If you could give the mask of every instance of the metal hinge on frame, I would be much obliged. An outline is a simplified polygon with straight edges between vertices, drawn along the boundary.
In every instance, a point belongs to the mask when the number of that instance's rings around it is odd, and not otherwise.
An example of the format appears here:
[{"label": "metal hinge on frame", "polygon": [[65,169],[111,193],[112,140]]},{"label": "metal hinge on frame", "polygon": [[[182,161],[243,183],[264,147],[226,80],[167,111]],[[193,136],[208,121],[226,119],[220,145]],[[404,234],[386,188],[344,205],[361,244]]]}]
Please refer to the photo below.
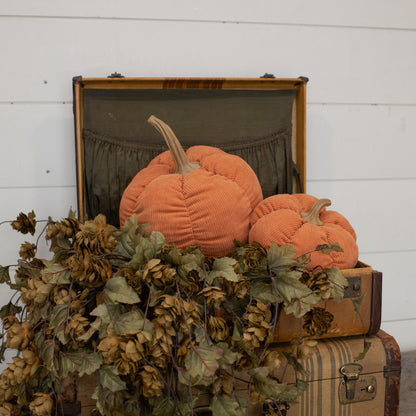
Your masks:
[{"label": "metal hinge on frame", "polygon": [[121,73],[115,72],[110,75],[106,77],[108,78],[125,78]]}]

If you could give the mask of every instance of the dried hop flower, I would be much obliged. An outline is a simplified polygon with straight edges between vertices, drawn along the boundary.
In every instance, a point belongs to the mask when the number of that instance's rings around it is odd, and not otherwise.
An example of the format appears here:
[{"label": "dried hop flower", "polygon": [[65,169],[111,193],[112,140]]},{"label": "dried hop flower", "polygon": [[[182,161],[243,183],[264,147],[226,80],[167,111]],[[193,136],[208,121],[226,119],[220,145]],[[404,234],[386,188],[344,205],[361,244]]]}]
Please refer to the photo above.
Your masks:
[{"label": "dried hop flower", "polygon": [[240,248],[241,256],[241,260],[245,271],[258,269],[257,268],[261,265],[262,261],[266,259],[267,255],[266,249],[257,242],[253,242],[250,244],[248,244]]},{"label": "dried hop flower", "polygon": [[47,394],[43,393],[35,393],[34,396],[35,397],[33,401],[29,403],[29,408],[31,412],[35,415],[39,416],[50,415],[52,412],[53,404],[53,400]]},{"label": "dried hop flower", "polygon": [[5,402],[0,408],[0,416],[19,416],[20,414],[20,409],[16,406],[11,403]]},{"label": "dried hop flower", "polygon": [[226,295],[224,291],[221,289],[217,287],[213,286],[209,286],[201,290],[198,294],[198,296],[204,296],[209,306],[213,306],[215,308],[219,308],[221,304],[221,302],[225,299]]},{"label": "dried hop flower", "polygon": [[160,374],[156,369],[149,365],[145,365],[142,370],[139,374],[142,382],[143,396],[148,398],[151,397],[157,397],[161,395],[162,391],[162,386],[163,386]]},{"label": "dried hop flower", "polygon": [[46,233],[46,239],[50,240],[58,237],[73,238],[75,237],[76,232],[78,232],[80,223],[78,219],[74,218],[66,218],[59,222],[49,224]]},{"label": "dried hop flower", "polygon": [[219,317],[211,316],[210,315],[207,327],[209,336],[210,336],[213,341],[216,342],[226,341],[229,336],[229,329],[227,323],[224,318]]},{"label": "dried hop flower", "polygon": [[300,281],[306,285],[310,289],[319,296],[320,296],[322,300],[328,300],[331,294],[331,284],[325,271],[321,270],[316,270],[314,271],[305,271],[302,275]]},{"label": "dried hop flower", "polygon": [[36,245],[29,242],[26,242],[22,244],[20,249],[19,252],[20,257],[25,260],[33,258],[36,254],[37,247]]},{"label": "dried hop flower", "polygon": [[303,318],[304,322],[303,329],[311,336],[321,336],[327,333],[331,326],[334,317],[333,314],[327,311],[323,308],[315,307],[305,314]]},{"label": "dried hop flower", "polygon": [[291,348],[290,353],[294,356],[299,359],[307,359],[315,353],[317,347],[318,341],[314,340],[309,337],[305,337],[300,339],[295,337],[291,342]]},{"label": "dried hop flower", "polygon": [[16,220],[11,223],[12,228],[24,234],[31,233],[33,236],[36,230],[36,223],[35,216],[36,216],[33,210],[31,212],[26,215],[27,214],[21,213],[19,214]]},{"label": "dried hop flower", "polygon": [[107,224],[106,218],[103,214],[99,214],[93,220],[87,221],[83,224],[80,224],[79,229],[75,236],[74,249],[81,253],[85,250],[95,254],[110,254],[117,246],[117,241],[113,234],[116,229],[114,226]]}]

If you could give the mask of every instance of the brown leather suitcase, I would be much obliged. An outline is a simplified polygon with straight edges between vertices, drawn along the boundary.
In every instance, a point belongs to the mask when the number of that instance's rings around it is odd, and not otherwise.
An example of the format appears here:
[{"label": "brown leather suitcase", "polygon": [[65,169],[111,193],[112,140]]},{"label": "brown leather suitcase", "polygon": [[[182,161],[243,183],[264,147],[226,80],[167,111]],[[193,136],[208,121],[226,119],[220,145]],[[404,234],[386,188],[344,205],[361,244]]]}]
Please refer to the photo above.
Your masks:
[{"label": "brown leather suitcase", "polygon": [[[107,78],[84,78],[80,76],[73,78],[75,128],[77,157],[77,177],[78,211],[81,220],[103,212],[110,223],[117,225],[119,200],[123,191],[133,176],[155,156],[165,149],[161,136],[146,122],[151,113],[165,117],[186,146],[197,144],[218,145],[228,152],[237,154],[246,159],[258,175],[265,197],[275,193],[305,192],[306,175],[306,92],[307,78],[302,77],[290,79],[267,78],[247,79],[124,78],[119,73]],[[381,313],[381,274],[370,267],[359,262],[355,268],[342,271],[350,283],[344,300],[340,303],[329,300],[323,306],[335,316],[332,326],[326,337],[377,333],[380,327]],[[274,341],[285,342],[298,335],[301,324],[297,318],[282,314]],[[359,300],[362,295],[361,317],[356,314],[351,299]],[[260,157],[249,159],[254,146]],[[267,150],[263,150],[266,142]]]}]

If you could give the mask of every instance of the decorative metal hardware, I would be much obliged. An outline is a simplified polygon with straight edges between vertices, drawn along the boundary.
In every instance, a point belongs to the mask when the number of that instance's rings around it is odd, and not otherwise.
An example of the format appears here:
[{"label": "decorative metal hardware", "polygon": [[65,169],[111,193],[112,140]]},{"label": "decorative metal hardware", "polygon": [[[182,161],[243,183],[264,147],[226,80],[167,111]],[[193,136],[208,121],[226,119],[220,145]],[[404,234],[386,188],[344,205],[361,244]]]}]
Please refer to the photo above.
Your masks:
[{"label": "decorative metal hardware", "polygon": [[352,363],[351,364],[347,364],[341,367],[339,371],[343,377],[339,386],[339,400],[341,404],[346,404],[351,403],[371,400],[375,398],[377,390],[377,385],[375,376],[369,375],[360,375],[363,368],[360,364]]},{"label": "decorative metal hardware", "polygon": [[361,296],[361,276],[349,276],[351,277],[346,277],[346,278],[348,282],[348,286],[349,287],[345,288],[344,294],[344,298],[356,298]]},{"label": "decorative metal hardware", "polygon": [[115,72],[110,75],[106,77],[108,78],[123,78],[125,77],[121,74],[117,72]]},{"label": "decorative metal hardware", "polygon": [[262,78],[273,78],[271,79],[277,78],[273,75],[275,74],[271,74],[266,72],[263,76],[259,77]]}]

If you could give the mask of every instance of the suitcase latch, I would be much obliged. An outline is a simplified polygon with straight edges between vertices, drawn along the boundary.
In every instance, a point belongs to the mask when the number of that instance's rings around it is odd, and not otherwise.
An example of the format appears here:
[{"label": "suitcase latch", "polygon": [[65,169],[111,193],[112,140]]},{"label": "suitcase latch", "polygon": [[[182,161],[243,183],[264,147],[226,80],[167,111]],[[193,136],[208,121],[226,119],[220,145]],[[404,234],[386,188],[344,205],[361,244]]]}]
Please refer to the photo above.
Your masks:
[{"label": "suitcase latch", "polygon": [[341,404],[371,400],[376,396],[376,378],[370,375],[360,376],[363,368],[360,364],[354,363],[350,364],[347,364],[341,367],[339,371],[343,377],[339,387],[339,399]]}]

